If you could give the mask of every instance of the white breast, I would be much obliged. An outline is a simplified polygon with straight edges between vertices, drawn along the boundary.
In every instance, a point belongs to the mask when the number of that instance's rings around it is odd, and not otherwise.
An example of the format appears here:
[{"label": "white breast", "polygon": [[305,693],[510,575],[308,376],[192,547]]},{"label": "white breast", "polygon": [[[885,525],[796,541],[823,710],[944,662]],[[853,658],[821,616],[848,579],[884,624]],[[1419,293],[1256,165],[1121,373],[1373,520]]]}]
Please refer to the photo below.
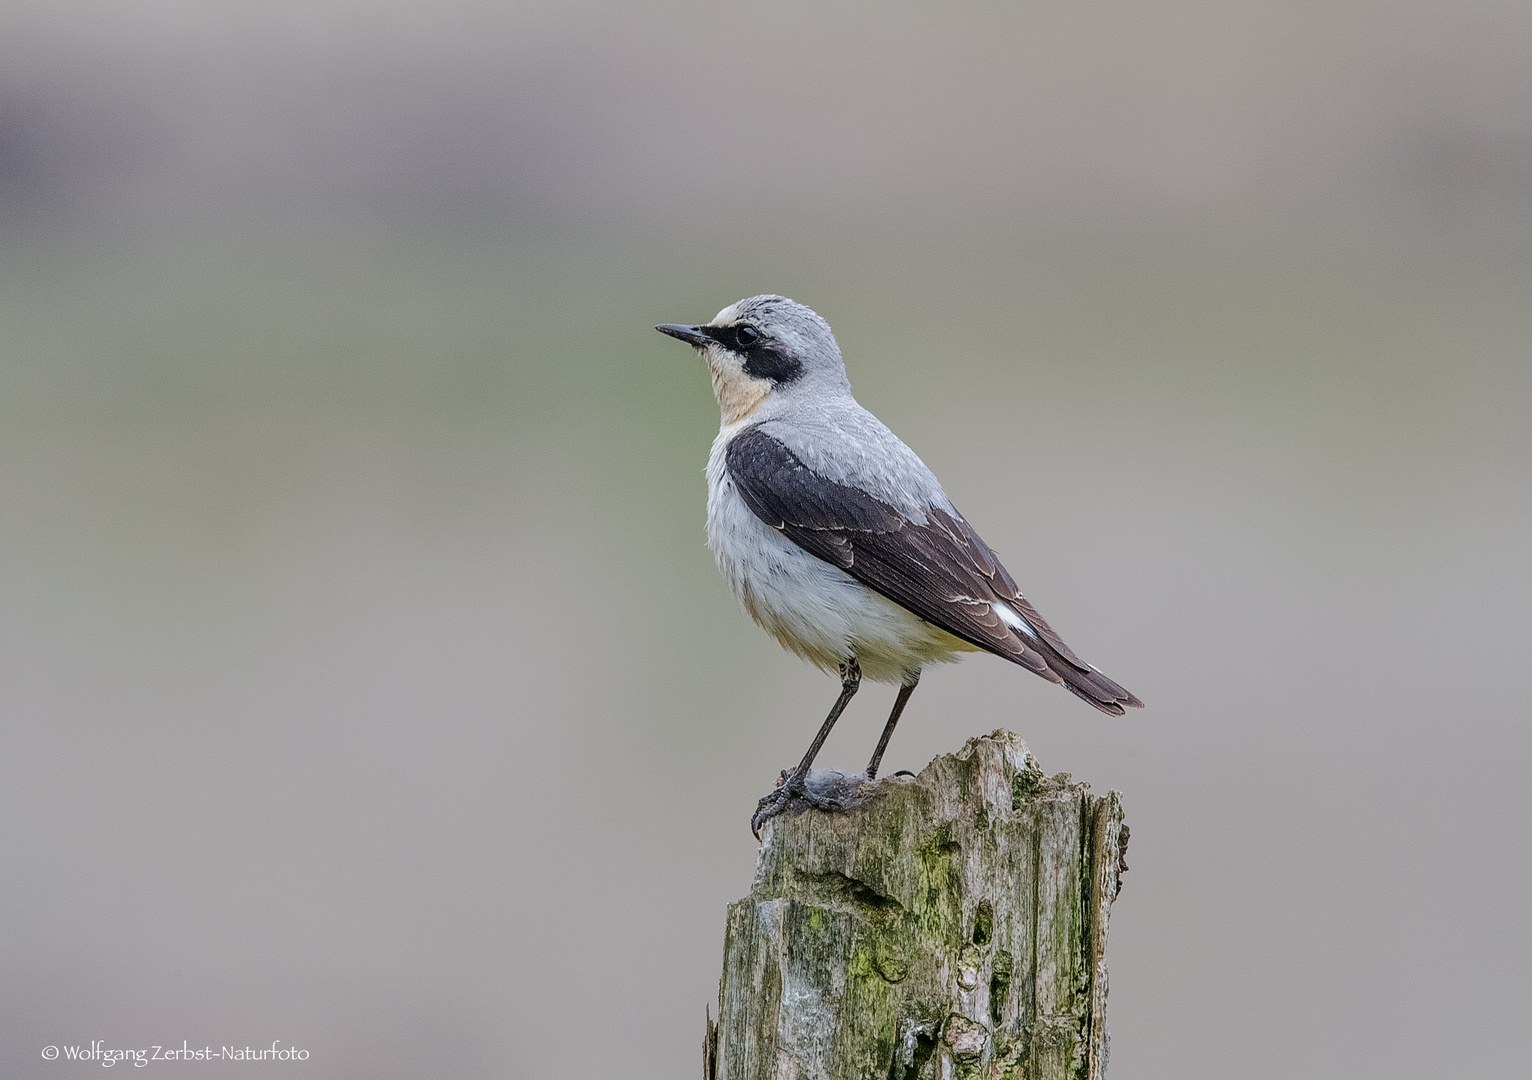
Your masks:
[{"label": "white breast", "polygon": [[868,680],[895,682],[928,663],[948,661],[973,648],[861,584],[845,572],[803,550],[755,516],[738,493],[724,466],[727,443],[739,428],[725,427],[713,445],[707,469],[708,497],[707,532],[709,546],[727,583],[751,617],[789,650],[832,673],[848,657],[855,656]]}]

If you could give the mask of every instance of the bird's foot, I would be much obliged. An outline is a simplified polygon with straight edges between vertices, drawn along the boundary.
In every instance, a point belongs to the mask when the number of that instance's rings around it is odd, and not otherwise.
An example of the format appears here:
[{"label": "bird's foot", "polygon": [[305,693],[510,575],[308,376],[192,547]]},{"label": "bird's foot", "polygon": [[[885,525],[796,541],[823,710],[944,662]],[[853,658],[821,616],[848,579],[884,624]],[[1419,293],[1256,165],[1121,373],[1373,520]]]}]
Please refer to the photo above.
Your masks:
[{"label": "bird's foot", "polygon": [[757,809],[751,820],[752,833],[759,839],[762,826],[771,819],[782,814],[797,815],[811,808],[830,813],[843,811],[859,805],[872,795],[878,782],[868,780],[864,773],[847,774],[838,770],[811,769],[805,778],[796,778],[785,769],[779,776],[778,785],[774,791],[759,800]]},{"label": "bird's foot", "polygon": [[757,808],[751,819],[751,830],[755,838],[759,840],[761,827],[772,818],[788,811],[796,799],[804,793],[803,783],[793,784],[788,773],[785,769],[779,776],[777,787],[770,793],[759,800]]}]

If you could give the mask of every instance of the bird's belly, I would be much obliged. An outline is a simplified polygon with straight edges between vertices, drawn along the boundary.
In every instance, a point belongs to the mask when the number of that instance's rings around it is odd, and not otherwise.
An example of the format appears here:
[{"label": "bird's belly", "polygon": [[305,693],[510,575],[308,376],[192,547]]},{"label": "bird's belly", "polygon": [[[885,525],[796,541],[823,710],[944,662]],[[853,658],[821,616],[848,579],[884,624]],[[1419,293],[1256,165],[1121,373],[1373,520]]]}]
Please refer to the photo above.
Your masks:
[{"label": "bird's belly", "polygon": [[708,540],[720,570],[749,615],[785,647],[829,672],[854,655],[867,679],[895,683],[927,663],[948,661],[974,647],[922,619],[865,586],[845,572],[799,548],[750,512],[725,475],[719,484],[709,486]]}]

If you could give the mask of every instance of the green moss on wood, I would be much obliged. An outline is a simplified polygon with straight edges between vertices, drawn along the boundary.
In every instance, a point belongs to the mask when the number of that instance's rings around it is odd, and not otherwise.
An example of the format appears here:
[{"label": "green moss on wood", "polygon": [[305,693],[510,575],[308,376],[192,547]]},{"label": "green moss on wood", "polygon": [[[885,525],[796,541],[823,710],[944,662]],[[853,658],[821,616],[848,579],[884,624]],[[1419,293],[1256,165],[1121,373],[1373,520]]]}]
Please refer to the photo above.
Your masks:
[{"label": "green moss on wood", "polygon": [[730,906],[721,988],[717,1062],[719,1080],[763,1080],[790,1075],[806,1080],[925,1080],[939,1076],[1033,1080],[1100,1076],[1104,1057],[1104,987],[1096,984],[1110,898],[1116,892],[1121,810],[1115,795],[1099,798],[1064,774],[1047,777],[1015,735],[1000,731],[933,761],[919,776],[884,779],[856,809],[831,816],[814,811],[770,822],[750,897]]}]

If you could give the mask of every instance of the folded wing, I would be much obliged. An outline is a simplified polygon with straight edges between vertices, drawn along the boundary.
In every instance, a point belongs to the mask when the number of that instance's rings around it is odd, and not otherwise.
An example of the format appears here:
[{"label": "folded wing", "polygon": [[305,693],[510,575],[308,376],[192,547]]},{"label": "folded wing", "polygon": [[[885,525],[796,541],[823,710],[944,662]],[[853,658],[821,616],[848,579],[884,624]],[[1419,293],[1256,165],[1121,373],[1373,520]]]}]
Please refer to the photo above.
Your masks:
[{"label": "folded wing", "polygon": [[727,449],[726,471],[752,513],[803,549],[841,569],[884,596],[949,633],[1063,685],[1100,710],[1116,716],[1143,702],[1077,657],[1025,599],[995,555],[956,510],[928,506],[924,522],[915,522],[864,491],[826,479],[805,466],[783,443],[757,428],[736,435]]}]

